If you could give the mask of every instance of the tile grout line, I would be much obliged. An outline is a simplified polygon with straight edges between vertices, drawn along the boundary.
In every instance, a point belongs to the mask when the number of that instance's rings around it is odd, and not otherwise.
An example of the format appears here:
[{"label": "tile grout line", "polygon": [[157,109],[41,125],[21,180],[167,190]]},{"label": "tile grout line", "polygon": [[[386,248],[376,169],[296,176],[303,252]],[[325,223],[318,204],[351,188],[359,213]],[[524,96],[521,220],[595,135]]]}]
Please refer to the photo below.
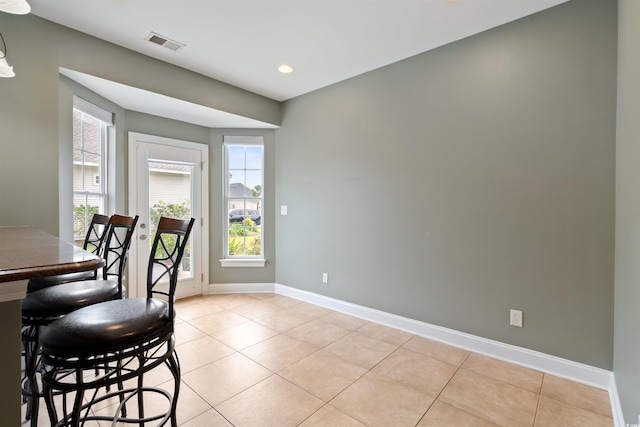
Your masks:
[{"label": "tile grout line", "polygon": [[[274,373],[284,380],[296,387],[317,398],[323,402],[323,405],[308,416],[297,425],[300,425],[324,408],[329,406],[360,423],[360,421],[351,415],[344,412],[330,404],[334,399],[351,386],[370,372],[382,361],[380,361],[370,369],[366,371],[356,379],[338,392],[330,399],[328,401],[324,401],[321,397],[314,394],[310,391],[292,382],[280,374],[285,368],[292,366],[298,362],[294,362]],[[348,331],[346,334],[318,348],[313,352],[303,358],[304,359],[318,353],[327,347],[352,333],[356,332],[371,322],[367,322],[367,323],[353,330],[346,328],[342,328]],[[315,320],[323,321],[321,318],[327,314],[311,318],[301,324],[280,332],[279,330],[277,335],[283,335],[301,342],[306,342],[297,339],[286,334],[286,332],[309,323]],[[334,357],[345,362],[350,363],[336,355],[330,354]],[[342,327],[342,326],[325,321],[326,324]],[[399,346],[393,351],[395,352],[401,346]],[[286,309],[291,309],[291,307],[286,307]]]},{"label": "tile grout line", "polygon": [[[225,402],[274,376],[277,376],[292,385],[317,398],[323,402],[323,405],[299,423],[300,424],[315,414],[330,403],[329,402],[325,402],[318,396],[292,382],[280,374],[281,371],[298,362],[294,362],[284,367],[277,372],[255,360],[242,352],[243,351],[234,349],[235,353],[238,353],[271,372],[271,375],[239,392],[232,396],[231,396],[218,404],[219,405]],[[245,347],[245,349],[282,335],[300,342],[304,342],[286,334],[286,332],[296,327],[301,326],[319,318],[323,316],[319,316],[308,320],[299,325],[290,328],[283,331],[279,331],[261,323],[254,318],[248,318],[248,320],[264,326],[277,332],[277,334],[271,337],[262,340]],[[281,312],[288,310],[292,310],[292,307],[285,307],[277,306],[279,310],[275,310],[274,313]],[[305,358],[317,353],[330,344],[318,348],[313,352],[306,356]],[[233,426],[231,422],[212,406],[212,408],[222,416]],[[230,308],[223,311],[231,311],[234,313],[241,315],[241,314],[234,311]],[[206,334],[212,338],[215,339],[211,334]],[[268,312],[265,316],[269,314]]]},{"label": "tile grout line", "polygon": [[[324,403],[322,406],[310,414],[297,425],[300,425],[313,416],[328,405],[353,419],[358,421],[350,415],[343,412],[331,405],[330,406],[330,402],[341,393],[365,375],[368,371],[364,373],[353,382],[345,387],[341,390],[333,397],[326,402],[320,397],[292,382],[288,379],[282,376],[280,373],[281,372],[288,367],[292,366],[298,362],[294,362],[277,371],[273,373],[294,386],[315,397]],[[277,331],[279,334],[269,338],[273,338],[280,335],[284,335],[292,339],[295,339],[296,341],[305,342],[297,339],[286,334],[286,332],[291,330],[297,327],[302,326],[311,322],[315,320],[321,319],[322,315],[320,316],[314,317],[302,323],[291,328],[287,329],[283,331]],[[306,356],[301,359],[302,360],[313,355],[318,353],[324,349],[331,344],[346,336],[355,331],[350,330],[346,329],[349,331],[347,334],[328,343],[323,346],[319,347],[313,352]],[[287,307],[277,311],[282,311],[285,309],[289,310],[292,307]],[[260,342],[267,341],[264,340]],[[253,361],[257,363],[257,361]]]},{"label": "tile grout line", "polygon": [[[470,356],[473,352],[469,352],[462,362],[459,364],[455,371],[451,376],[447,382],[442,388],[429,407],[422,416],[416,425],[417,426],[422,420],[433,406],[435,402],[436,402],[455,376],[459,371]],[[466,412],[468,411],[463,411]],[[489,421],[491,420],[486,420]]]},{"label": "tile grout line", "polygon": [[[271,375],[244,389],[239,391],[233,395],[227,398],[220,402],[216,406],[212,405],[202,396],[190,387],[188,387],[205,402],[210,406],[210,408],[220,415],[227,422],[233,427],[235,426],[232,422],[219,411],[215,408],[218,406],[228,401],[236,396],[257,385],[265,381],[275,375],[278,375],[269,368],[263,365],[246,355],[240,350],[237,350],[218,340],[211,334],[205,332],[190,323],[190,321],[185,321],[191,326],[199,330],[212,339],[228,347],[233,349],[234,353],[212,362],[210,364],[216,363],[218,361],[236,354],[240,354],[253,362],[271,372]],[[232,310],[232,308],[224,308],[219,312],[229,311],[233,313],[241,316],[247,318],[248,321],[252,321],[255,322],[255,320],[246,317]],[[200,414],[193,418],[196,418],[207,412],[208,411],[206,411]],[[232,327],[222,329],[221,331],[232,328]],[[260,342],[253,344],[252,345],[258,344]],[[238,306],[244,305],[243,303]],[[204,317],[203,315],[199,317]],[[219,330],[215,332],[220,332]],[[188,385],[183,382],[183,384]],[[264,340],[259,342],[266,341]]]},{"label": "tile grout line", "polygon": [[[210,407],[210,410],[214,410],[218,414],[233,427],[235,426],[231,421],[220,412],[215,407],[227,401],[250,388],[264,381],[274,375],[275,373],[268,368],[262,365],[235,349],[218,340],[210,334],[191,324],[190,321],[182,319],[184,322],[202,332],[208,337],[234,350],[234,352],[224,357],[210,363],[208,364],[212,364],[227,357],[237,354],[239,354],[245,357],[263,367],[273,374],[255,384],[240,391],[215,405],[210,404],[207,400],[185,382],[181,378],[181,383],[189,388]],[[194,419],[208,412],[208,410],[191,418]],[[223,309],[219,312],[229,311],[232,309],[227,309],[220,307]],[[240,314],[232,311],[234,313],[246,318],[246,316]],[[207,315],[204,315],[190,320],[198,319]],[[188,420],[180,424],[180,425],[184,424],[190,420]],[[254,320],[247,318],[249,322]],[[223,330],[232,328],[231,327],[223,329]]]},{"label": "tile grout line", "polygon": [[536,409],[534,415],[533,424],[532,422],[532,427],[535,427],[538,416],[538,412],[540,408],[540,406],[542,395],[542,390],[544,382],[546,375],[547,374],[543,373],[543,377],[541,382],[540,384],[537,401],[536,405]]}]

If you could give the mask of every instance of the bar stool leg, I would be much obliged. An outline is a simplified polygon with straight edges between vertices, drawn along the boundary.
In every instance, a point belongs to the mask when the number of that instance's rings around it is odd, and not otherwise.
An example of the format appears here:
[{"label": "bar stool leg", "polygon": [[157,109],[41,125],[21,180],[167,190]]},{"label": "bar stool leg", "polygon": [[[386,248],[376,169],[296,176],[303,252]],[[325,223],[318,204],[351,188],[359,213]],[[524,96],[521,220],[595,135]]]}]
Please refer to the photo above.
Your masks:
[{"label": "bar stool leg", "polygon": [[39,408],[39,400],[40,394],[36,376],[38,365],[39,350],[38,335],[38,326],[32,325],[23,329],[22,334],[22,339],[24,352],[25,370],[25,379],[22,386],[22,392],[27,402],[27,408],[26,419],[30,421],[30,427],[37,427],[37,423]]},{"label": "bar stool leg", "polygon": [[[144,419],[144,398],[142,390],[144,382],[143,378],[144,376],[144,372],[141,372],[137,378],[137,390],[136,394],[138,406],[138,419]],[[142,356],[139,359],[141,365],[145,362]]]},{"label": "bar stool leg", "polygon": [[168,362],[171,371],[174,377],[174,388],[173,399],[171,409],[171,423],[172,427],[177,427],[177,406],[180,388],[181,375],[179,362],[177,358],[177,354],[174,350],[171,356],[169,357]]},{"label": "bar stool leg", "polygon": [[[43,385],[43,393],[51,426],[55,425],[57,421],[57,413],[56,409],[54,405],[53,394],[53,389],[45,383]],[[67,397],[62,393],[63,399]]]},{"label": "bar stool leg", "polygon": [[74,404],[73,411],[71,419],[71,427],[78,427],[81,425],[83,404],[84,393],[83,380],[82,376],[83,374],[83,370],[79,369],[77,371],[77,377],[80,377],[78,381],[80,385],[76,391],[76,394],[74,400]]},{"label": "bar stool leg", "polygon": [[[125,397],[123,392],[124,388],[123,380],[119,380],[117,384],[119,392],[119,399],[121,406],[121,413],[122,417],[127,417],[127,410],[125,400],[124,402]],[[121,378],[122,366],[122,361],[118,359],[117,363],[118,373],[118,377]],[[111,386],[107,385],[106,389],[108,393]]]}]

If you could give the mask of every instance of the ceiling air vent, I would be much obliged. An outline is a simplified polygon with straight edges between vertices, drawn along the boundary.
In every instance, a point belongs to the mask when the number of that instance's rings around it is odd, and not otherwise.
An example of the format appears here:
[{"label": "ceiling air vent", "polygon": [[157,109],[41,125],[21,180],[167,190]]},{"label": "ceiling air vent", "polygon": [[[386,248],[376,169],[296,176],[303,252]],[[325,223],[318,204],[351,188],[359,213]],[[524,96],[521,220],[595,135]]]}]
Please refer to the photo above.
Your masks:
[{"label": "ceiling air vent", "polygon": [[153,32],[152,32],[144,39],[158,45],[162,46],[173,51],[179,51],[185,47],[186,45],[182,43],[169,39],[168,38]]}]

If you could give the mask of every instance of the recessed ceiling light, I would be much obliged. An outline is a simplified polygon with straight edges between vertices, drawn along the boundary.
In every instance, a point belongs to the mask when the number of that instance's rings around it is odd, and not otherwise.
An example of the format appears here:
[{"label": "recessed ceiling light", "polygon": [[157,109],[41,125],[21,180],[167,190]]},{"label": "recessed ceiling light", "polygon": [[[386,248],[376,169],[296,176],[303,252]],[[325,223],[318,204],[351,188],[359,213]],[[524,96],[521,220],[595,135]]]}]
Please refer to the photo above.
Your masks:
[{"label": "recessed ceiling light", "polygon": [[295,69],[291,66],[287,64],[283,64],[278,67],[278,71],[284,74],[288,74],[293,72],[294,70]]}]

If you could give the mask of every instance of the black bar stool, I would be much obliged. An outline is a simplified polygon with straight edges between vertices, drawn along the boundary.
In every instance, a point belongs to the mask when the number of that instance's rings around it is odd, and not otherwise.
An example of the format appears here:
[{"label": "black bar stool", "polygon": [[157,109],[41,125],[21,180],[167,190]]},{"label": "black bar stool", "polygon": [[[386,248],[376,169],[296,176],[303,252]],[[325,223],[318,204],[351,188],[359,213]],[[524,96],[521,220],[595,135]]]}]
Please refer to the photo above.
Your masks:
[{"label": "black bar stool", "polygon": [[28,404],[26,418],[31,420],[31,426],[35,427],[37,423],[40,396],[37,376],[40,363],[39,356],[39,336],[43,328],[59,318],[77,309],[101,302],[121,298],[123,293],[123,280],[125,267],[131,240],[138,218],[118,215],[113,215],[108,222],[107,236],[104,242],[103,258],[105,259],[105,265],[102,270],[102,279],[87,280],[58,284],[29,293],[21,302],[22,318],[22,329],[21,333],[24,352],[25,374],[22,383],[22,393]]},{"label": "black bar stool", "polygon": [[[100,256],[102,255],[103,244],[108,230],[109,216],[98,214],[94,214],[88,228],[83,244],[83,249]],[[93,279],[97,279],[97,270],[89,271],[30,279],[27,286],[27,293],[31,293],[52,286],[68,282]],[[22,382],[22,389],[23,403],[28,401],[28,405],[25,418],[27,420],[37,418],[38,408],[33,406],[34,402],[30,399],[31,393],[29,389],[31,381],[28,376],[36,369],[27,369],[25,377]],[[32,356],[26,352],[35,352],[37,350],[32,346],[37,343],[37,339],[34,335],[38,330],[29,330],[22,327],[23,338],[23,342],[27,339],[31,343],[26,345],[22,355],[25,359],[25,366],[31,366],[35,361]],[[31,427],[35,426],[36,420],[31,422]],[[31,340],[29,336],[34,336]]]},{"label": "black bar stool", "polygon": [[[180,264],[195,219],[181,220],[162,217],[159,221],[152,247],[147,272],[147,297],[116,300],[99,303],[75,311],[50,324],[40,335],[43,369],[43,391],[52,426],[77,426],[92,420],[143,425],[150,421],[161,427],[170,421],[173,427],[177,426],[176,409],[180,385],[180,365],[175,351],[174,324],[174,299]],[[163,364],[168,367],[174,379],[173,394],[158,388],[143,387],[143,377],[145,373]],[[157,394],[167,400],[167,412],[145,416],[144,394]],[[110,415],[98,416],[91,411],[93,404],[117,396],[120,404]],[[133,398],[137,399],[138,415],[131,418],[127,416],[126,402]],[[63,413],[59,418],[54,403],[54,394],[63,399]],[[136,387],[124,389],[123,382],[136,378]],[[117,390],[110,391],[110,385],[118,385]],[[102,396],[97,393],[103,388],[107,391]]]}]

